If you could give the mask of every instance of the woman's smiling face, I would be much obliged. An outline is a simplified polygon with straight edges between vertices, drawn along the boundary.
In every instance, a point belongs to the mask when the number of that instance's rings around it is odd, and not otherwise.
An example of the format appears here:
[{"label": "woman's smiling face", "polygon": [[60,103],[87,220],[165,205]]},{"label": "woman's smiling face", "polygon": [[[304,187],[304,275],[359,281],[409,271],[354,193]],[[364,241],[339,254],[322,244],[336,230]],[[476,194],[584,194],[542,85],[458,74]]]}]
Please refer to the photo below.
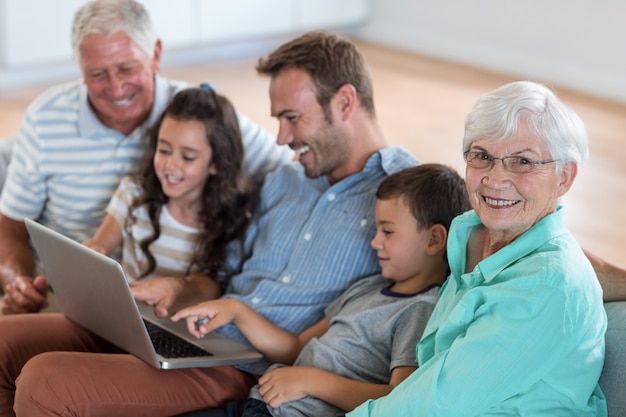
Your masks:
[{"label": "woman's smiling face", "polygon": [[[492,244],[496,242],[507,244],[529,229],[541,219],[556,209],[559,199],[570,187],[577,172],[576,163],[565,163],[559,171],[557,164],[552,163],[535,165],[529,173],[515,173],[508,171],[500,160],[495,160],[493,166],[482,169],[466,166],[466,183],[472,206],[489,232]],[[500,158],[511,156],[521,156],[536,161],[551,161],[552,159],[543,140],[531,134],[525,125],[521,124],[517,134],[508,140],[500,141],[488,138],[474,141],[468,151],[473,152],[483,152],[493,157]]]}]

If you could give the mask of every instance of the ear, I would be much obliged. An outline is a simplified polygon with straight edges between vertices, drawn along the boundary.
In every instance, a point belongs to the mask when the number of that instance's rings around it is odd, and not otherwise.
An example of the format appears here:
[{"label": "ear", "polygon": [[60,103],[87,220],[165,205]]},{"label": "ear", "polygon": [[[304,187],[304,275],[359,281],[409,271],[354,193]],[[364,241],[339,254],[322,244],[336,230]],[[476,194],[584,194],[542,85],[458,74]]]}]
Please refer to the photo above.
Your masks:
[{"label": "ear", "polygon": [[427,254],[432,256],[446,249],[447,239],[447,230],[443,225],[439,224],[435,224],[428,229],[430,234],[430,238],[426,250]]},{"label": "ear", "polygon": [[339,111],[341,119],[344,121],[350,118],[354,111],[358,103],[358,99],[356,90],[354,86],[350,84],[345,84],[339,88],[332,100],[333,106]]},{"label": "ear", "polygon": [[577,175],[578,169],[578,165],[574,162],[568,162],[562,166],[560,174],[560,180],[557,189],[557,196],[560,197],[564,195],[571,187]]},{"label": "ear", "polygon": [[218,171],[215,163],[214,162],[211,162],[210,166],[209,164],[209,175],[212,176],[216,175]]},{"label": "ear", "polygon": [[160,39],[157,39],[156,44],[155,42],[153,61],[153,70],[156,75],[159,72],[160,68],[161,57],[162,49],[162,43]]}]

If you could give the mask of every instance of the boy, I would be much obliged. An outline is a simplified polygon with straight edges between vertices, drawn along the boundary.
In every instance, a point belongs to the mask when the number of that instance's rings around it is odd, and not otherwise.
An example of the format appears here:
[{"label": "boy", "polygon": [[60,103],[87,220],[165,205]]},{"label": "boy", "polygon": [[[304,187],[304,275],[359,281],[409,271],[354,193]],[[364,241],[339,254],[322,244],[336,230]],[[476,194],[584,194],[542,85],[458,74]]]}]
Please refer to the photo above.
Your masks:
[{"label": "boy", "polygon": [[448,228],[452,219],[470,208],[463,179],[453,169],[437,164],[427,164],[405,169],[386,178],[378,188],[375,210],[377,232],[370,245],[377,251],[382,274],[359,280],[341,296],[327,307],[324,318],[297,336],[276,327],[246,305],[237,300],[225,298],[206,302],[181,310],[171,318],[176,321],[185,318],[190,332],[198,338],[229,322],[236,324],[249,341],[271,361],[275,363],[259,380],[259,384],[251,390],[251,398],[243,405],[230,404],[228,409],[205,412],[202,416],[277,416],[336,415],[350,410],[368,399],[384,396],[416,369],[415,348],[437,299],[439,286],[447,279],[448,267],[445,253]]}]

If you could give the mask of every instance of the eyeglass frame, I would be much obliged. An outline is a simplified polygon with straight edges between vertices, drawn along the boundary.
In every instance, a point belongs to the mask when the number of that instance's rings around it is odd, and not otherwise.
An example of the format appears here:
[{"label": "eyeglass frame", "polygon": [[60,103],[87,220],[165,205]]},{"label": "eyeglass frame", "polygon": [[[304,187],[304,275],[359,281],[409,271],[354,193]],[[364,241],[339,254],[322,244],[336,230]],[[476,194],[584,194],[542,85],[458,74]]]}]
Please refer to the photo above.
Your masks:
[{"label": "eyeglass frame", "polygon": [[[501,158],[490,155],[487,151],[466,151],[462,154],[467,165],[476,169],[492,169],[495,165],[496,159],[501,161],[504,169],[509,172],[521,174],[532,172],[537,165],[543,165],[558,162],[558,159],[546,161],[535,161],[531,158],[520,156],[506,156]],[[506,163],[506,159],[525,159],[528,163],[529,167],[527,171],[516,171],[509,169],[510,165]],[[483,167],[473,166],[468,157],[469,154],[476,154],[476,157],[472,158],[471,161],[476,161],[478,154],[483,154],[488,157],[489,165]],[[525,166],[524,164],[518,165],[519,166]],[[486,160],[478,160],[482,162]]]}]

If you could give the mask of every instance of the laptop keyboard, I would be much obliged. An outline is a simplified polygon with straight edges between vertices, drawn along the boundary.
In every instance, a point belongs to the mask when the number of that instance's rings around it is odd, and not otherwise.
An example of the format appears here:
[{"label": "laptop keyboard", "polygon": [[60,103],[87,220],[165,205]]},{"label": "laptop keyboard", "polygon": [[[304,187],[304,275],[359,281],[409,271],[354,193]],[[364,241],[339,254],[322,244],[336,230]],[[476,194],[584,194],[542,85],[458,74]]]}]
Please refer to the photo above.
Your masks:
[{"label": "laptop keyboard", "polygon": [[146,328],[154,346],[156,352],[162,356],[169,359],[178,358],[213,356],[212,354],[172,334],[148,321],[144,320]]}]

